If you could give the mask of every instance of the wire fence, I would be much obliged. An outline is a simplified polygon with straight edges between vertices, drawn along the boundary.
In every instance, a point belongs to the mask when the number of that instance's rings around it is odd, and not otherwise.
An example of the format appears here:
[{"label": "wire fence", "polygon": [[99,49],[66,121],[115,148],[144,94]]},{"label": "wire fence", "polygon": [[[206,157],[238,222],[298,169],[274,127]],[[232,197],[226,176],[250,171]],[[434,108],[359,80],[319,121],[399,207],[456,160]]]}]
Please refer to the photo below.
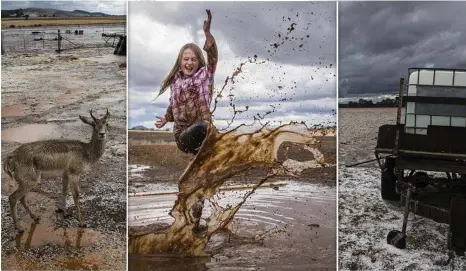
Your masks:
[{"label": "wire fence", "polygon": [[76,49],[89,48],[112,47],[116,47],[121,37],[126,35],[124,27],[114,27],[106,28],[94,26],[95,27],[58,29],[49,28],[37,29],[26,29],[2,30],[1,35],[1,46],[2,54],[24,52],[44,52],[53,51],[57,52]]}]

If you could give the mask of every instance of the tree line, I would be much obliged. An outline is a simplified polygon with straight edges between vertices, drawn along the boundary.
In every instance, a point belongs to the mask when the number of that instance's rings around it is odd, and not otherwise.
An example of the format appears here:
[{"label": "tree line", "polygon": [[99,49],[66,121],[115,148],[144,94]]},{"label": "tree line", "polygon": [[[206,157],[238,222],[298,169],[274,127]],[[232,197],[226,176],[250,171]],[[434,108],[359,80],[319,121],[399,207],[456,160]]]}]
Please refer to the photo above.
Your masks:
[{"label": "tree line", "polygon": [[[372,100],[360,99],[357,101],[351,101],[346,104],[339,103],[339,107],[342,108],[368,108],[377,107],[381,108],[392,107],[398,107],[399,100],[399,96],[394,99],[388,98],[382,100],[382,101],[374,103]],[[406,103],[403,99],[403,107],[405,107]]]}]

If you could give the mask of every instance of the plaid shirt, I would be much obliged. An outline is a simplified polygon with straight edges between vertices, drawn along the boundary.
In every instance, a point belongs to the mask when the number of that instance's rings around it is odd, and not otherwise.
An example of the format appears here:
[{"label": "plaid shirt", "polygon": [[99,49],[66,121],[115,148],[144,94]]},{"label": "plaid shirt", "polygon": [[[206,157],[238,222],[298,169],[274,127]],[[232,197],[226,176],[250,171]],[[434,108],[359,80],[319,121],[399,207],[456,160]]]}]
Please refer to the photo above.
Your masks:
[{"label": "plaid shirt", "polygon": [[217,61],[217,50],[215,44],[207,50],[208,58],[208,65],[202,67],[195,73],[191,76],[184,76],[181,71],[176,74],[170,86],[171,90],[170,97],[170,103],[165,116],[166,120],[174,123],[174,131],[175,139],[178,141],[179,134],[185,129],[194,124],[202,120],[211,121],[210,105],[212,97],[211,88],[213,84],[214,75]]}]

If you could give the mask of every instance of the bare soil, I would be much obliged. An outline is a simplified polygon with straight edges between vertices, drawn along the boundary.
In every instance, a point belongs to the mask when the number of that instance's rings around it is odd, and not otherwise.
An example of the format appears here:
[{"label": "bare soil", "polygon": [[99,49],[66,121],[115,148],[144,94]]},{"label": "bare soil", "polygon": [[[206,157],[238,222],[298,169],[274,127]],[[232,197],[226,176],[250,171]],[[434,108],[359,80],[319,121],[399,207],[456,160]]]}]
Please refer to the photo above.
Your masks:
[{"label": "bare soil", "polygon": [[[40,216],[40,224],[34,225],[22,206],[18,204],[18,216],[22,227],[27,230],[21,235],[16,235],[9,208],[8,197],[18,186],[7,174],[2,174],[1,198],[2,226],[2,270],[42,269],[88,269],[125,270],[126,265],[126,72],[125,57],[113,56],[113,48],[76,50],[60,54],[46,53],[8,54],[2,56],[2,160],[8,154],[23,143],[37,140],[58,138],[88,141],[91,135],[91,127],[81,122],[77,115],[89,116],[89,110],[93,109],[96,116],[103,116],[107,107],[110,112],[108,142],[103,156],[80,181],[81,193],[80,205],[87,228],[79,228],[71,195],[68,195],[67,209],[74,217],[64,219],[62,215],[55,212],[61,190],[61,178],[53,178],[43,177],[36,192],[30,192],[25,198],[34,213]],[[98,57],[100,61],[92,60]]]}]

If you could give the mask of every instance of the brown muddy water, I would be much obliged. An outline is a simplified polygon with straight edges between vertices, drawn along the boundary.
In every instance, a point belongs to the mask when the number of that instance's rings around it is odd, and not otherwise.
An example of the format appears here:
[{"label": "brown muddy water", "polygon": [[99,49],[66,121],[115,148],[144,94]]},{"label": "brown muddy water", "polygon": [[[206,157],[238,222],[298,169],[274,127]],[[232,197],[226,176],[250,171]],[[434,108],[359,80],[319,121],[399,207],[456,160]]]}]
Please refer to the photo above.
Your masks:
[{"label": "brown muddy water", "polygon": [[[184,257],[172,254],[140,255],[129,255],[129,270],[284,270],[336,269],[336,232],[335,198],[336,190],[326,186],[293,181],[286,181],[273,185],[265,184],[254,193],[239,210],[228,230],[215,234],[209,242],[206,248],[207,257]],[[177,186],[171,186],[164,191],[160,191],[156,194],[145,193],[130,197],[128,202],[129,206],[128,222],[130,227],[145,226],[149,228],[171,224],[174,219],[168,214],[176,199]],[[240,187],[223,187],[214,200],[222,206],[235,205],[245,194],[247,190]],[[213,208],[206,202],[203,214],[203,218],[209,217]],[[201,219],[201,225],[207,223]]]}]

